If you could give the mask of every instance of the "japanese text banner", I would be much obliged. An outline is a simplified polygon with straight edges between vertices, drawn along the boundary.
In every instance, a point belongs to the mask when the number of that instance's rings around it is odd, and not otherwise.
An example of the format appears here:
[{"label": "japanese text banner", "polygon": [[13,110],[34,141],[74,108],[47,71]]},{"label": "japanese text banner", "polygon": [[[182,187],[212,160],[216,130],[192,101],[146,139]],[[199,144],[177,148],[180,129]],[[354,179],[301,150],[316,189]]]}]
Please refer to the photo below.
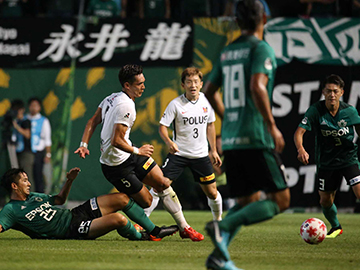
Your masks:
[{"label": "japanese text banner", "polygon": [[3,19],[0,23],[0,67],[14,67],[18,68],[35,67],[51,67],[68,66],[72,58],[77,58],[77,65],[81,67],[103,66],[118,67],[128,63],[139,64],[145,66],[188,66],[192,63],[193,47],[193,25],[192,20],[186,21],[174,21],[170,20],[162,21],[151,19],[128,19],[124,20],[114,19],[103,19],[96,23],[84,23],[82,28],[76,35],[76,21],[72,19],[63,19],[59,20],[53,19],[13,19],[9,20]]}]

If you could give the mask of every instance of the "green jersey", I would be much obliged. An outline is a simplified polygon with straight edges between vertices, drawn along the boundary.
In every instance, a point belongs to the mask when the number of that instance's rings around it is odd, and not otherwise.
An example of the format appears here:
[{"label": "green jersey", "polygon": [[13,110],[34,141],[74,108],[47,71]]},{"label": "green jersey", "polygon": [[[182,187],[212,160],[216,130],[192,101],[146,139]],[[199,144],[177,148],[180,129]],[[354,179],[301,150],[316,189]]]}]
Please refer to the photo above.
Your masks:
[{"label": "green jersey", "polygon": [[272,48],[264,41],[259,40],[254,36],[239,36],[241,37],[222,50],[219,61],[213,70],[209,79],[214,85],[223,86],[223,98],[225,107],[224,118],[222,124],[222,146],[224,150],[245,149],[269,149],[274,148],[274,143],[261,114],[256,107],[252,98],[250,87],[251,76],[255,74],[260,73],[267,75],[268,79],[267,89],[269,98],[271,103],[276,66],[275,54]]},{"label": "green jersey", "polygon": [[31,192],[27,199],[25,201],[11,200],[4,207],[0,213],[0,223],[4,230],[13,229],[21,231],[32,238],[60,239],[64,238],[65,234],[69,227],[72,218],[72,214],[70,210],[57,208],[51,205],[54,203],[54,197],[44,194]]},{"label": "green jersey", "polygon": [[87,12],[88,15],[92,15],[104,18],[114,17],[119,15],[119,12],[117,4],[112,0],[106,1],[108,0],[91,0],[88,7]]},{"label": "green jersey", "polygon": [[145,18],[163,18],[165,15],[166,8],[165,5],[165,0],[144,0],[144,14]]},{"label": "green jersey", "polygon": [[325,169],[340,169],[354,164],[358,164],[357,149],[357,145],[353,142],[354,136],[354,125],[360,124],[360,118],[356,109],[350,105],[340,101],[340,105],[337,114],[333,117],[326,107],[324,99],[310,106],[299,126],[309,131],[314,130],[315,132],[315,161],[318,168]]}]

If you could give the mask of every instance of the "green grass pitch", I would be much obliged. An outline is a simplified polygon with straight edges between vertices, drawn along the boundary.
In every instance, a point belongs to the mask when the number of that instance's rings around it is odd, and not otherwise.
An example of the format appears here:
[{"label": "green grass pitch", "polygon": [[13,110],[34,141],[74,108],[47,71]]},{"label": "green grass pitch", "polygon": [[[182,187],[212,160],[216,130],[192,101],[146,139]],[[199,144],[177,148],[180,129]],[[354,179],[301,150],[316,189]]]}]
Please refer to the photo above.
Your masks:
[{"label": "green grass pitch", "polygon": [[[20,232],[11,230],[0,235],[0,269],[9,270],[17,269],[48,270],[62,269],[67,270],[85,269],[90,270],[120,269],[129,270],[188,270],[205,269],[205,261],[213,246],[209,237],[205,236],[205,240],[201,242],[192,242],[188,239],[182,240],[178,233],[159,242],[149,242],[129,241],[120,237],[115,231],[96,240],[87,241],[73,240],[32,240]],[[329,239],[318,245],[309,245],[302,240],[299,234],[299,227],[306,218],[315,217],[325,220],[321,213],[310,213],[308,214],[282,214],[269,221],[242,228],[232,243],[229,248],[232,259],[238,267],[247,270],[291,270],[295,269],[308,270],[345,270],[360,269],[360,257],[358,253],[360,245],[360,215],[354,214],[339,214],[339,218],[344,230],[344,234],[335,239]],[[211,219],[211,211],[186,211],[185,215],[189,223],[197,230],[204,233],[205,222]],[[150,218],[158,225],[169,225],[174,223],[168,213],[164,211],[155,211]]]}]

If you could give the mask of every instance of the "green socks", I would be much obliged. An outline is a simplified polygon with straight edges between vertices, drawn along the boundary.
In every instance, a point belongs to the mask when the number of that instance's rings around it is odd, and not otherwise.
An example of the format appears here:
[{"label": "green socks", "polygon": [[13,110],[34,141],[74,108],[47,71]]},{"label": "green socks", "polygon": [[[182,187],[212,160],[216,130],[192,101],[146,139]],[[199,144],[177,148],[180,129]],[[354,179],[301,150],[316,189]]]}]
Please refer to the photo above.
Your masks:
[{"label": "green socks", "polygon": [[131,199],[130,199],[128,204],[122,210],[129,218],[144,228],[147,232],[151,232],[155,229],[155,225],[153,223],[145,214],[143,208],[142,208]]},{"label": "green socks", "polygon": [[131,223],[128,219],[128,223],[123,227],[119,229],[117,229],[117,231],[121,236],[130,240],[140,240],[142,236],[141,233],[139,233]]},{"label": "green socks", "polygon": [[334,203],[333,203],[331,207],[330,208],[326,208],[322,207],[323,213],[326,218],[330,223],[332,227],[333,228],[338,227],[340,224],[337,217],[337,208]]},{"label": "green socks", "polygon": [[278,205],[274,201],[270,200],[262,200],[264,201],[259,201],[251,203],[244,207],[243,208],[237,207],[239,210],[235,212],[231,211],[219,224],[220,229],[224,230],[231,233],[236,231],[240,226],[245,225],[249,225],[261,222],[270,219],[279,213]]}]

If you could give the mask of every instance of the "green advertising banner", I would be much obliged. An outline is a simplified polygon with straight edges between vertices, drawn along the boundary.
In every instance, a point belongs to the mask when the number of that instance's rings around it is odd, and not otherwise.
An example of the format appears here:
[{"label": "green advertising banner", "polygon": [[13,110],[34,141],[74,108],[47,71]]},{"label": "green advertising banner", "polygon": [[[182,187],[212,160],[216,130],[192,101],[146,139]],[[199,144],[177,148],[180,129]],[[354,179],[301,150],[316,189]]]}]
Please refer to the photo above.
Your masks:
[{"label": "green advertising banner", "polygon": [[[10,107],[11,101],[16,98],[20,98],[26,102],[30,97],[37,96],[42,100],[43,114],[48,117],[52,125],[53,183],[52,192],[58,192],[62,185],[65,178],[60,175],[63,167],[68,169],[77,166],[82,170],[71,191],[69,199],[83,201],[91,197],[111,192],[114,188],[102,175],[99,159],[99,139],[100,125],[95,132],[89,144],[90,156],[83,160],[73,153],[79,145],[86,122],[93,114],[104,97],[110,94],[121,90],[117,77],[119,67],[84,67],[76,69],[73,94],[69,92],[70,67],[63,67],[43,69],[36,68],[18,69],[2,68],[0,63],[0,119]],[[358,65],[360,60],[359,43],[360,20],[356,19],[308,19],[310,20],[277,18],[270,21],[267,26],[265,38],[275,50],[279,65],[285,65],[295,58],[303,62],[310,63],[342,65]],[[153,157],[157,163],[161,164],[167,152],[166,147],[158,134],[158,123],[162,114],[170,100],[183,93],[181,86],[180,77],[183,67],[145,67],[144,71],[146,88],[142,97],[136,100],[137,118],[130,137],[133,143],[138,146],[148,142],[156,147]],[[236,22],[213,18],[195,18],[194,24],[193,65],[200,68],[206,78],[211,71],[223,46],[240,36],[240,31],[235,27]],[[0,154],[0,175],[10,167],[6,151],[2,150]],[[186,185],[187,190],[195,189],[195,185],[192,181],[191,176],[184,175],[185,180],[189,180]],[[67,119],[71,119],[71,128],[69,128]],[[221,124],[217,121],[217,132]],[[70,144],[66,148],[67,136]],[[183,194],[177,190],[179,197]],[[3,37],[0,32],[0,42]]]}]

